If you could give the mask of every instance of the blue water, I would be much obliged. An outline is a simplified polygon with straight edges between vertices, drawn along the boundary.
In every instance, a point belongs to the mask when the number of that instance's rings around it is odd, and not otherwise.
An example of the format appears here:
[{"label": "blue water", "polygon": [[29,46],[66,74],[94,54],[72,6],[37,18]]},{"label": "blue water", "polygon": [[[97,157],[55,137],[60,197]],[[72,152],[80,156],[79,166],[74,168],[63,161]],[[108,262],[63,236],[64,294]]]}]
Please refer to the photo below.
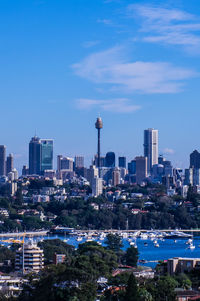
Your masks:
[{"label": "blue water", "polygon": [[[167,239],[163,241],[159,239],[156,239],[159,245],[158,249],[155,247],[153,241],[149,239],[145,240],[143,239],[137,238],[136,243],[138,248],[139,254],[139,260],[143,260],[148,261],[143,265],[153,267],[158,263],[153,261],[166,260],[173,257],[177,257],[200,258],[200,236],[194,237],[193,243],[195,246],[195,250],[188,249],[188,245],[186,243],[188,239],[178,239],[175,243],[173,239]],[[81,242],[77,242],[76,237],[72,236],[52,235],[40,237],[34,237],[34,240],[39,241],[42,239],[53,239],[58,238],[63,240],[67,239],[67,243],[77,248],[80,243],[84,243],[87,239],[83,239]],[[123,239],[123,250],[127,250],[126,249],[131,246],[127,239]],[[10,243],[3,243],[3,240],[1,240],[2,244],[8,246]],[[104,247],[105,240],[101,242]],[[149,244],[146,246],[143,244],[145,243]]]},{"label": "blue water", "polygon": [[[196,257],[200,258],[200,237],[195,237],[193,241],[195,248],[194,250],[188,249],[188,245],[186,244],[187,240],[179,239],[175,242],[171,239],[167,239],[163,241],[157,238],[157,240],[159,247],[155,247],[153,241],[149,239],[145,240],[137,238],[136,243],[138,248],[139,254],[139,260],[143,259],[147,261],[144,265],[154,267],[156,266],[157,262],[152,262],[150,261],[166,260],[173,257],[186,257],[191,258]],[[79,244],[85,242],[84,238],[81,242],[76,242],[76,237],[68,236],[67,239],[68,239],[67,243],[72,245],[77,248]],[[123,249],[126,250],[129,246],[130,248],[130,244],[127,239],[123,239]],[[66,237],[58,235],[52,235],[47,238],[51,239],[58,238],[62,240],[66,239]],[[145,246],[144,243],[148,243],[148,246]],[[104,241],[101,241],[102,245],[104,245]]]}]

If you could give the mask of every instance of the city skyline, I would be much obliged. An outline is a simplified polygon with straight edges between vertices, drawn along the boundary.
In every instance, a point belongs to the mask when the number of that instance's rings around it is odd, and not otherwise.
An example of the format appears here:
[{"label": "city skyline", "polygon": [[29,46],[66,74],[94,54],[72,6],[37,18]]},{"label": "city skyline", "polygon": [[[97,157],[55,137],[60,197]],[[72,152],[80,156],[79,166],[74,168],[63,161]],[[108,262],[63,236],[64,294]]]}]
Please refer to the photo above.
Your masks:
[{"label": "city skyline", "polygon": [[104,122],[105,129],[102,130],[102,153],[113,150],[118,157],[126,155],[129,161],[142,153],[143,138],[141,132],[146,128],[155,128],[159,130],[160,136],[159,141],[160,151],[172,161],[174,166],[187,167],[189,163],[188,154],[195,149],[200,150],[200,143],[196,137],[198,137],[199,82],[200,28],[200,9],[194,0],[187,2],[180,0],[175,4],[170,1],[128,1],[112,0],[82,1],[78,0],[74,1],[14,1],[0,3],[0,14],[2,22],[2,47],[0,51],[1,63],[0,75],[1,79],[2,124],[6,125],[0,136],[0,145],[7,145],[7,153],[14,153],[15,165],[18,169],[28,161],[27,143],[35,131],[42,137],[52,137],[55,142],[55,153],[62,153],[71,156],[78,154],[84,155],[87,165],[96,151],[94,121],[99,112]]}]

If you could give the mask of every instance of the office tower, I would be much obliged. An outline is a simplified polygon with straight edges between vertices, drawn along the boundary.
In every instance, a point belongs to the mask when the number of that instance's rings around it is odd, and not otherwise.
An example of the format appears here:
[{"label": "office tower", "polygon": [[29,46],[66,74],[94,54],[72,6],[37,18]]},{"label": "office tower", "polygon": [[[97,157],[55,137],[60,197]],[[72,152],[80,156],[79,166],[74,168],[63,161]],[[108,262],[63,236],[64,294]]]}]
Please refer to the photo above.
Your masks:
[{"label": "office tower", "polygon": [[8,158],[7,156],[6,165],[6,173],[8,176],[8,173],[12,171],[14,167],[13,161],[14,163],[13,154],[9,154]]},{"label": "office tower", "polygon": [[90,183],[91,187],[92,186],[92,182],[95,177],[98,177],[98,169],[95,165],[91,165],[89,169],[87,169],[87,179]]},{"label": "office tower", "polygon": [[119,185],[120,183],[120,177],[121,179],[120,174],[120,169],[119,168],[115,168],[112,173],[112,185],[115,186]]},{"label": "office tower", "polygon": [[137,184],[141,184],[145,179],[147,176],[147,157],[140,156],[135,158],[136,162],[136,182]]},{"label": "office tower", "polygon": [[193,168],[188,168],[190,169],[185,169],[185,177],[184,184],[187,185],[193,185]]},{"label": "office tower", "polygon": [[22,176],[25,176],[29,174],[29,170],[28,166],[24,165],[22,169]]},{"label": "office tower", "polygon": [[102,194],[103,190],[103,182],[102,178],[100,178],[96,176],[92,179],[92,196],[96,197]]},{"label": "office tower", "polygon": [[[105,167],[105,157],[101,156],[100,157],[100,167]],[[94,158],[93,164],[97,167],[98,167],[98,155],[96,154]]]},{"label": "office tower", "polygon": [[75,166],[75,168],[80,168],[84,167],[84,157],[82,156],[75,156],[74,160]]},{"label": "office tower", "polygon": [[60,171],[65,170],[69,171],[73,171],[73,159],[68,157],[63,157],[62,155],[58,155],[57,158],[57,170]]},{"label": "office tower", "polygon": [[42,139],[40,140],[41,146],[41,153],[40,174],[42,174],[43,175],[45,170],[52,170],[53,168],[53,140],[51,139]]},{"label": "office tower", "polygon": [[0,145],[0,176],[2,176],[6,175],[6,146],[4,145]]},{"label": "office tower", "polygon": [[194,186],[199,185],[200,185],[200,169],[198,168],[199,169],[195,169],[197,168],[193,169],[193,184]]},{"label": "office tower", "polygon": [[40,160],[41,152],[41,146],[39,137],[35,136],[31,139],[31,140],[29,144],[29,174],[32,175],[34,174],[39,175],[40,173],[40,168],[41,158]]},{"label": "office tower", "polygon": [[150,174],[152,169],[152,167],[154,164],[158,164],[158,130],[152,129],[146,129],[148,130],[144,130],[144,157],[147,157],[147,170],[148,174]]},{"label": "office tower", "polygon": [[118,160],[118,166],[122,168],[126,168],[126,157],[119,157]]},{"label": "office tower", "polygon": [[192,168],[199,169],[200,167],[200,153],[196,150],[194,150],[190,155],[190,168]]},{"label": "office tower", "polygon": [[100,168],[100,131],[103,127],[103,125],[102,121],[100,117],[98,117],[96,122],[95,125],[96,128],[98,132],[98,140],[97,151],[98,159],[97,163],[97,167]]},{"label": "office tower", "polygon": [[113,168],[115,167],[115,153],[113,152],[107,152],[105,159],[105,161],[106,167]]},{"label": "office tower", "polygon": [[130,160],[132,161],[128,163],[128,170],[129,174],[132,174],[130,175],[136,174],[136,160]]}]

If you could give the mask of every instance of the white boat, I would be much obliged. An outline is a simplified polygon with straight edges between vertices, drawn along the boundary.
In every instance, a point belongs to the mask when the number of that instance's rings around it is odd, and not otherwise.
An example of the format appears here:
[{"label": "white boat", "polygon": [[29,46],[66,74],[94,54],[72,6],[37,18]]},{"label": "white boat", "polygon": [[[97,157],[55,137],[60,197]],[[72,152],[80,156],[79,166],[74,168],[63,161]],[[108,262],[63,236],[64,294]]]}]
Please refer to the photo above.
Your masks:
[{"label": "white boat", "polygon": [[148,239],[148,235],[145,233],[141,233],[140,238],[144,240]]},{"label": "white boat", "polygon": [[77,241],[82,241],[82,237],[78,236],[80,237],[77,237]]},{"label": "white boat", "polygon": [[189,240],[186,242],[186,244],[190,244],[194,241],[191,239],[187,239]]},{"label": "white boat", "polygon": [[160,247],[158,243],[156,243],[155,242],[154,247],[158,247],[156,248]]},{"label": "white boat", "polygon": [[192,249],[191,250],[195,249],[195,244],[194,246],[192,242],[188,247],[188,249]]}]

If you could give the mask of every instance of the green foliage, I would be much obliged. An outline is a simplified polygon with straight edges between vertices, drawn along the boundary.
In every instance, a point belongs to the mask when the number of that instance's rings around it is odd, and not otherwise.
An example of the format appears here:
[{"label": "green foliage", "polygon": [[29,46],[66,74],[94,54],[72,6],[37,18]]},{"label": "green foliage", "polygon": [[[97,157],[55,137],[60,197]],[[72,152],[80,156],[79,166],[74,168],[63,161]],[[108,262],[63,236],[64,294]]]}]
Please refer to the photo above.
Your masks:
[{"label": "green foliage", "polygon": [[138,249],[133,246],[129,247],[126,251],[125,256],[126,265],[130,266],[135,267],[137,266],[138,258]]},{"label": "green foliage", "polygon": [[135,278],[133,274],[131,274],[129,278],[128,283],[126,289],[126,291],[125,300],[130,301],[137,301],[139,300],[139,296],[137,283]]},{"label": "green foliage", "polygon": [[38,246],[42,248],[44,252],[44,257],[47,262],[51,262],[53,261],[53,257],[55,253],[60,254],[65,254],[66,256],[66,261],[70,262],[69,261],[74,252],[74,247],[71,245],[69,245],[59,239],[54,239],[50,240],[45,240],[41,242],[38,243]]},{"label": "green foliage", "polygon": [[113,251],[115,252],[119,252],[120,250],[123,246],[121,237],[117,234],[111,234],[111,233],[106,236],[106,239],[105,243],[108,249]]}]

